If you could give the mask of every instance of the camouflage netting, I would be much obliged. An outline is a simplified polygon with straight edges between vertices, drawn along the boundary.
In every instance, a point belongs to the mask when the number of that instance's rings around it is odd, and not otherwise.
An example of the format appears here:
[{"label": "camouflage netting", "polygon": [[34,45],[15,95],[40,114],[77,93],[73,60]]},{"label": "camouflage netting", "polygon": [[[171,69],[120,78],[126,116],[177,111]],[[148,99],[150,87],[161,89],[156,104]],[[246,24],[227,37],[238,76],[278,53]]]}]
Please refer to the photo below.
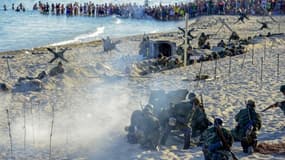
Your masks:
[{"label": "camouflage netting", "polygon": [[270,143],[266,142],[268,143],[262,143],[258,144],[257,149],[256,147],[256,152],[258,152],[264,154],[285,154],[285,142],[274,143]]}]

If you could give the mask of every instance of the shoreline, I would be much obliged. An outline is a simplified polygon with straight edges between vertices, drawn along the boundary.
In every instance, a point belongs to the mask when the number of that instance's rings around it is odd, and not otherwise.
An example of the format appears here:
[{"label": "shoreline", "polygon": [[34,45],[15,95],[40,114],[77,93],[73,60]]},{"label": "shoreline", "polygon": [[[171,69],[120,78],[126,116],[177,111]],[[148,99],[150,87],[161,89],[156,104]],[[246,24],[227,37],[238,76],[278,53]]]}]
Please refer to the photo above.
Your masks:
[{"label": "shoreline", "polygon": [[[86,42],[76,42],[60,45],[53,45],[51,44],[43,46],[32,48],[15,50],[7,51],[0,51],[0,54],[1,56],[6,55],[15,55],[19,54],[24,53],[27,51],[46,51],[46,48],[53,48],[57,47],[62,48],[74,48],[90,46],[95,47],[96,46],[102,45],[102,41],[101,39],[99,40],[94,40]],[[172,31],[168,31],[170,32],[166,32],[150,33],[144,35],[147,35],[151,37],[149,38],[155,38],[159,37],[160,38],[166,36],[164,35],[174,34],[178,32]],[[140,38],[141,39],[144,34],[137,34],[138,35],[125,36],[113,38],[111,37],[110,36],[111,40],[117,40],[132,39],[136,39]]]},{"label": "shoreline", "polygon": [[[4,55],[6,54],[10,55],[14,55],[18,54],[22,52],[29,51],[42,51],[46,49],[48,47],[55,48],[53,47],[68,48],[74,48],[81,46],[96,45],[101,45],[102,43],[102,39],[98,39],[96,40],[89,41],[83,42],[72,42],[70,43],[57,45],[57,43],[52,43],[45,45],[40,46],[38,47],[22,49],[18,49],[6,51],[0,51],[0,55]],[[191,19],[189,19],[190,23],[189,24],[190,26],[194,24],[190,22],[193,21],[198,20],[204,17],[206,18],[209,17],[219,17],[228,19],[230,16],[233,20],[234,19],[238,17],[235,15],[230,15],[232,14],[228,15],[203,15],[194,17]],[[156,36],[163,37],[164,34],[170,34],[177,33],[179,32],[178,28],[175,32],[174,30],[164,32],[150,33],[146,33],[146,35],[149,35],[151,39],[152,37],[150,36]],[[145,34],[134,34],[134,35],[115,37],[116,38],[109,37],[113,40],[125,39],[129,39],[139,37],[141,37]],[[284,17],[285,15],[273,15],[272,17],[278,18],[278,22],[274,23],[278,26],[278,24],[282,23],[282,20],[280,23],[280,18]],[[263,16],[258,15],[254,15],[254,16],[251,15],[252,18],[260,18]],[[57,42],[60,43],[62,42]]]}]

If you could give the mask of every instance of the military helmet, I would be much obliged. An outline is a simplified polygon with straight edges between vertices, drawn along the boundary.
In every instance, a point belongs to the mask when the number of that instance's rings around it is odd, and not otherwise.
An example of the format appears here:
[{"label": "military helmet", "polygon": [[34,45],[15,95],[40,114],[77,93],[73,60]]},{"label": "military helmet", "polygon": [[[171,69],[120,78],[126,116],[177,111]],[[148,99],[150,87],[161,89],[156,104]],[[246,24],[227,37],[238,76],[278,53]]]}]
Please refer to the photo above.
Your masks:
[{"label": "military helmet", "polygon": [[196,94],[192,92],[191,91],[188,95],[188,99],[192,99],[196,97]]},{"label": "military helmet", "polygon": [[220,117],[216,117],[214,121],[214,125],[221,125],[221,127],[223,123],[223,119]]},{"label": "military helmet", "polygon": [[282,85],[280,88],[281,93],[282,92],[285,92],[285,85]]},{"label": "military helmet", "polygon": [[152,113],[153,112],[153,108],[154,108],[152,104],[148,104],[144,106],[146,107],[143,108],[143,111]]},{"label": "military helmet", "polygon": [[251,107],[255,107],[255,102],[254,101],[250,99],[250,100],[247,101],[247,106]]}]

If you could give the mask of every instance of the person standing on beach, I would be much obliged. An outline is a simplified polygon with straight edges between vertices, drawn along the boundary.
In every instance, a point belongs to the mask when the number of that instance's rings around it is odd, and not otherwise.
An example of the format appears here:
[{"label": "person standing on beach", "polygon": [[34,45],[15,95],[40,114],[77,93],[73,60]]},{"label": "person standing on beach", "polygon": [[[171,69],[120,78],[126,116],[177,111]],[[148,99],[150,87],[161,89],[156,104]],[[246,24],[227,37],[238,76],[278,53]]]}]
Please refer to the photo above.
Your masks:
[{"label": "person standing on beach", "polygon": [[246,108],[241,110],[240,111],[235,117],[235,119],[238,123],[238,124],[235,129],[232,130],[232,135],[234,136],[235,140],[241,141],[241,143],[243,150],[244,153],[252,153],[255,149],[257,145],[257,130],[260,130],[261,128],[262,123],[260,114],[258,114],[255,110],[255,102],[252,100],[248,100],[246,106]]},{"label": "person standing on beach", "polygon": [[[269,109],[272,108],[279,107],[283,112],[285,116],[285,100],[281,102],[277,102],[272,105],[271,105],[262,111],[263,112],[264,112]],[[280,87],[280,91],[285,97],[285,85],[283,85]]]}]

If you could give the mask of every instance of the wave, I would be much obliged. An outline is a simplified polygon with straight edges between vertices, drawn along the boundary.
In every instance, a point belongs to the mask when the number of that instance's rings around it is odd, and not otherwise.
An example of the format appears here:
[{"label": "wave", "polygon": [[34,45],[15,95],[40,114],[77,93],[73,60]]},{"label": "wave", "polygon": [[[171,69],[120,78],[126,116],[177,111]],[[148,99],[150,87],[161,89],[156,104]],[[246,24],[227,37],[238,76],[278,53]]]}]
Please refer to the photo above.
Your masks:
[{"label": "wave", "polygon": [[72,43],[85,42],[97,39],[99,35],[103,34],[105,29],[105,27],[101,26],[102,27],[97,27],[96,31],[92,33],[83,34],[78,36],[71,40],[68,40],[64,41],[51,44],[50,45],[52,46],[63,45]]}]

